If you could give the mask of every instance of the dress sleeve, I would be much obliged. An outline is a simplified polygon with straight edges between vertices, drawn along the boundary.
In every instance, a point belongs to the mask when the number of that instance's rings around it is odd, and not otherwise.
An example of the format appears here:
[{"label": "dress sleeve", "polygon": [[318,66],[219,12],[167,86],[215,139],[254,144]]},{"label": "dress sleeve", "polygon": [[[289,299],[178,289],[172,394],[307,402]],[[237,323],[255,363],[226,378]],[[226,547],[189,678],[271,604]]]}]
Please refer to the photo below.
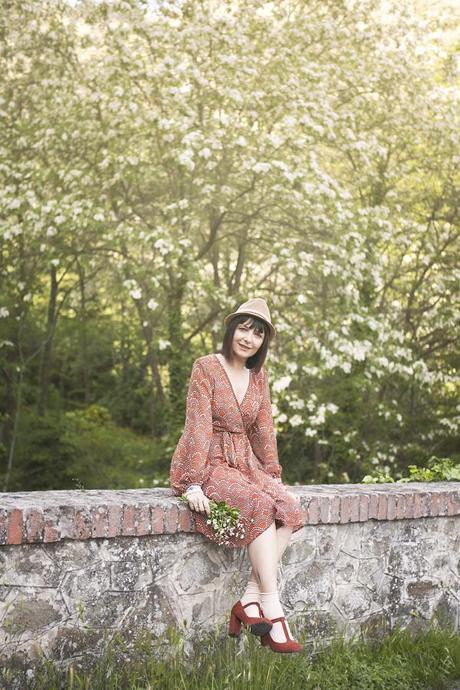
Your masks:
[{"label": "dress sleeve", "polygon": [[205,478],[205,468],[213,433],[212,420],[212,384],[203,366],[199,361],[195,361],[192,370],[188,390],[186,404],[186,416],[184,430],[172,458],[170,474],[170,483],[176,495],[180,495],[191,485],[197,485],[201,486]]},{"label": "dress sleeve", "polygon": [[262,403],[255,421],[248,430],[248,436],[254,453],[262,465],[262,469],[266,473],[274,478],[281,478],[282,468],[279,462],[276,435],[274,427],[268,378],[265,368],[263,368],[263,384]]}]

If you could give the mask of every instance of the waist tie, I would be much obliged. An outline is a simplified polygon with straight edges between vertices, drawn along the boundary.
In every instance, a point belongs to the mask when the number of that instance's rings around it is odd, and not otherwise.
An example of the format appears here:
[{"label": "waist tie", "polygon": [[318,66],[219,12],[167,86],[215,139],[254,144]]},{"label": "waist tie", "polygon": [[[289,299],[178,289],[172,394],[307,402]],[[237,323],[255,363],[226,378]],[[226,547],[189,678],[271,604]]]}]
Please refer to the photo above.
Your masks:
[{"label": "waist tie", "polygon": [[223,455],[228,465],[234,467],[238,467],[237,457],[235,451],[233,436],[244,435],[246,431],[231,431],[218,425],[213,425],[213,433],[220,433],[222,441],[222,449]]}]

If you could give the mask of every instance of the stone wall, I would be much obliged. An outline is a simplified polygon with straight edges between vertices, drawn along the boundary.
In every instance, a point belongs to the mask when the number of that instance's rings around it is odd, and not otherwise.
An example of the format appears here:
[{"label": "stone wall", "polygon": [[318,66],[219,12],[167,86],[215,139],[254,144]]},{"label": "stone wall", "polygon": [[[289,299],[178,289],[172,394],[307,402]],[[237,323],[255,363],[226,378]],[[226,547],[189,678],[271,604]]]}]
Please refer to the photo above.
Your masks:
[{"label": "stone wall", "polygon": [[[160,638],[170,624],[184,633],[186,644],[207,630],[218,629],[226,634],[230,607],[243,591],[250,569],[247,550],[221,548],[194,531],[194,514],[167,489],[116,491],[61,491],[0,494],[0,663],[31,669],[41,652],[63,664],[100,655],[106,640],[118,630],[129,640],[144,628]],[[442,625],[460,626],[460,483],[290,486],[301,498],[304,527],[293,535],[278,572],[284,610],[297,631],[305,631],[308,640],[327,641],[338,629],[348,635],[360,630],[370,635],[383,634],[397,624],[417,627],[434,615]]]}]

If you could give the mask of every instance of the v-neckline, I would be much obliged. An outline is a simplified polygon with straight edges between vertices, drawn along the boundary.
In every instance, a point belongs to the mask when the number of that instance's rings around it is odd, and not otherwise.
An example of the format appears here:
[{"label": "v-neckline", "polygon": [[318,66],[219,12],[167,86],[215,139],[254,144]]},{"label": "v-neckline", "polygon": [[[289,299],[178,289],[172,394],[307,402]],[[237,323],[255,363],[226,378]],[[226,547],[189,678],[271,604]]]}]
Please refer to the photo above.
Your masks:
[{"label": "v-neckline", "polygon": [[226,369],[218,356],[214,353],[216,359],[223,370],[226,376],[228,382],[231,389],[236,402],[240,410],[246,398],[251,384],[252,378],[252,373],[249,369],[249,379],[247,387],[244,395],[240,403],[237,398],[235,392],[234,388],[231,382],[230,378]]}]

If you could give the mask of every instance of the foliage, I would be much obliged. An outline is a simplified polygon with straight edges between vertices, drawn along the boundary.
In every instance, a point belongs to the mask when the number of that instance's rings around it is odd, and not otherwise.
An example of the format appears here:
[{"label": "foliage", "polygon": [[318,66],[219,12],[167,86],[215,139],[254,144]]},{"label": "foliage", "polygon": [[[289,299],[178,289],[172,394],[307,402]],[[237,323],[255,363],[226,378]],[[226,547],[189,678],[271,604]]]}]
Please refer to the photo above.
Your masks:
[{"label": "foliage", "polygon": [[23,404],[35,407],[39,419],[96,403],[108,408],[115,421],[172,448],[183,423],[185,392],[193,358],[219,348],[223,317],[251,295],[267,297],[279,335],[268,356],[273,408],[287,478],[300,481],[356,479],[373,469],[397,474],[429,453],[456,457],[459,431],[458,372],[459,104],[456,13],[409,0],[304,3],[251,0],[187,2],[12,0],[0,17],[0,114],[2,130],[0,177],[0,373],[0,442],[8,477],[22,461],[15,451]]},{"label": "foliage", "polygon": [[[409,477],[400,477],[396,481],[400,483],[412,482],[449,481],[460,481],[460,463],[456,463],[450,458],[439,458],[432,456],[428,459],[426,467],[420,467],[413,465],[408,465]],[[376,472],[370,475],[366,475],[362,480],[363,483],[370,483],[391,482],[395,481],[391,476],[382,472]]]},{"label": "foliage", "polygon": [[17,464],[11,479],[10,490],[25,490],[110,488],[115,489],[157,486],[168,486],[168,459],[161,444],[153,439],[138,436],[130,430],[114,424],[107,409],[97,405],[92,405],[85,409],[60,415],[52,411],[40,418],[30,407],[24,410],[18,435],[17,450]]},{"label": "foliage", "polygon": [[[21,687],[26,690],[174,690],[178,688],[219,690],[224,687],[230,690],[274,690],[287,684],[294,690],[405,690],[447,689],[447,681],[460,677],[460,636],[452,631],[434,627],[414,633],[396,627],[382,641],[365,640],[356,635],[348,641],[341,635],[337,635],[325,645],[313,642],[308,654],[292,655],[277,655],[262,647],[254,636],[248,635],[237,641],[225,639],[216,631],[203,637],[198,648],[190,655],[185,654],[185,641],[182,634],[170,627],[161,639],[153,640],[150,630],[130,640],[124,634],[116,633],[103,656],[95,661],[91,670],[81,669],[82,662],[70,665],[64,679],[54,663],[44,658]],[[0,673],[0,680],[11,681],[17,674],[11,669],[2,669]]]}]

